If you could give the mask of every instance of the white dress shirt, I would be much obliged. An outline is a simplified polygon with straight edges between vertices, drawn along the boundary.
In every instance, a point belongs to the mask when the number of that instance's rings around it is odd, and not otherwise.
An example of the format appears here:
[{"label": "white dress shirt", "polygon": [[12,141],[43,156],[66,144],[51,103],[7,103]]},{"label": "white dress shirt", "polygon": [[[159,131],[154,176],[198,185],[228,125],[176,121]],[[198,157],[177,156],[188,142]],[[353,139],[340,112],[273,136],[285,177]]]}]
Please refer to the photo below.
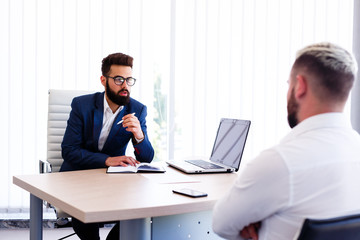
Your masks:
[{"label": "white dress shirt", "polygon": [[107,102],[105,94],[104,95],[104,105],[103,122],[101,131],[98,143],[98,149],[101,151],[107,139],[115,119],[119,113],[124,107],[125,106],[121,106],[115,111],[117,112],[113,113]]},{"label": "white dress shirt", "polygon": [[351,124],[342,113],[327,113],[310,117],[299,124],[276,146],[264,151],[257,157],[240,168],[239,176],[232,189],[215,205],[213,213],[213,228],[216,233],[227,239],[242,239],[238,233],[249,224],[261,221],[261,227],[259,233],[259,240],[286,240],[293,239],[301,227],[305,218],[316,218],[320,219],[360,213],[360,135],[352,129]]}]

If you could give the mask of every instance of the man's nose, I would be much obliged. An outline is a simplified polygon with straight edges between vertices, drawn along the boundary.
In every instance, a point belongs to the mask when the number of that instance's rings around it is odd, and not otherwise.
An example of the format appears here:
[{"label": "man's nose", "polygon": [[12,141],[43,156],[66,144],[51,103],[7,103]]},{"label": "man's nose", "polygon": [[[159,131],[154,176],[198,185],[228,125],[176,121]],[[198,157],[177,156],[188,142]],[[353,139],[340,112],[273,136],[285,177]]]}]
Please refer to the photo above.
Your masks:
[{"label": "man's nose", "polygon": [[123,87],[123,86],[127,88],[128,85],[126,80],[124,80],[120,86]]}]

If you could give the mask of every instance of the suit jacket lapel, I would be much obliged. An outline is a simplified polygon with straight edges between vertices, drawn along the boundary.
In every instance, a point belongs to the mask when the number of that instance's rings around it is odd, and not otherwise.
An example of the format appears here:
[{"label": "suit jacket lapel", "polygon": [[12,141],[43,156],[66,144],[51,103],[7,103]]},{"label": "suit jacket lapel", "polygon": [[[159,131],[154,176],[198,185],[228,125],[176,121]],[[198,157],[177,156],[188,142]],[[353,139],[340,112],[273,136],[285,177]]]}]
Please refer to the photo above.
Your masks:
[{"label": "suit jacket lapel", "polygon": [[95,106],[93,119],[94,125],[93,132],[95,149],[99,148],[98,147],[98,142],[100,134],[102,127],[103,120],[104,104],[104,93],[101,94],[100,93],[96,100]]}]

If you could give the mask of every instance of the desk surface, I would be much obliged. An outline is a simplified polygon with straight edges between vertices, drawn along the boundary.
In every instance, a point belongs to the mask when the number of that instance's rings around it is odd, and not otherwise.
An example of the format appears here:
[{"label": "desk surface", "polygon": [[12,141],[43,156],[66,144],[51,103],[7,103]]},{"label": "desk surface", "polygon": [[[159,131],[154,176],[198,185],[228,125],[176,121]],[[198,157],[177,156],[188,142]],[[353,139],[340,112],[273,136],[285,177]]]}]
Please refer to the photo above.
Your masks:
[{"label": "desk surface", "polygon": [[[46,201],[59,208],[80,220],[87,223],[92,222],[124,220],[179,214],[200,211],[211,210],[218,199],[231,187],[237,176],[235,173],[213,174],[185,175],[198,182],[178,183],[160,183],[152,179],[150,175],[155,175],[150,173],[142,174],[106,174],[106,169],[89,170],[46,174],[14,176],[13,183],[29,192],[37,197]],[[172,193],[172,189],[186,187],[201,191],[208,193],[208,197],[198,198],[192,198]],[[166,174],[158,173],[165,177],[182,176],[185,174],[166,166]]]}]

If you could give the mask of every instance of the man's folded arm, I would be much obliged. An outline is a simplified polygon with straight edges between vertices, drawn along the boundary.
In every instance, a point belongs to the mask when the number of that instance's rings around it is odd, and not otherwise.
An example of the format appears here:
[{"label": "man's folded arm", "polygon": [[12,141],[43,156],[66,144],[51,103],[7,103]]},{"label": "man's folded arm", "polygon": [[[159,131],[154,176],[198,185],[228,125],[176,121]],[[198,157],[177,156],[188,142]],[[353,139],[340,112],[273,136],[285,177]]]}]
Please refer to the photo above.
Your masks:
[{"label": "man's folded arm", "polygon": [[[213,226],[214,232],[223,237],[229,239],[241,239],[240,232],[243,228],[251,224],[260,222],[273,214],[283,207],[288,205],[289,194],[284,194],[284,189],[289,189],[287,169],[278,152],[268,150],[263,152],[256,158],[244,165],[240,169],[239,176],[231,190],[221,199],[216,204],[213,211]],[[282,192],[283,195],[277,195]]]}]

